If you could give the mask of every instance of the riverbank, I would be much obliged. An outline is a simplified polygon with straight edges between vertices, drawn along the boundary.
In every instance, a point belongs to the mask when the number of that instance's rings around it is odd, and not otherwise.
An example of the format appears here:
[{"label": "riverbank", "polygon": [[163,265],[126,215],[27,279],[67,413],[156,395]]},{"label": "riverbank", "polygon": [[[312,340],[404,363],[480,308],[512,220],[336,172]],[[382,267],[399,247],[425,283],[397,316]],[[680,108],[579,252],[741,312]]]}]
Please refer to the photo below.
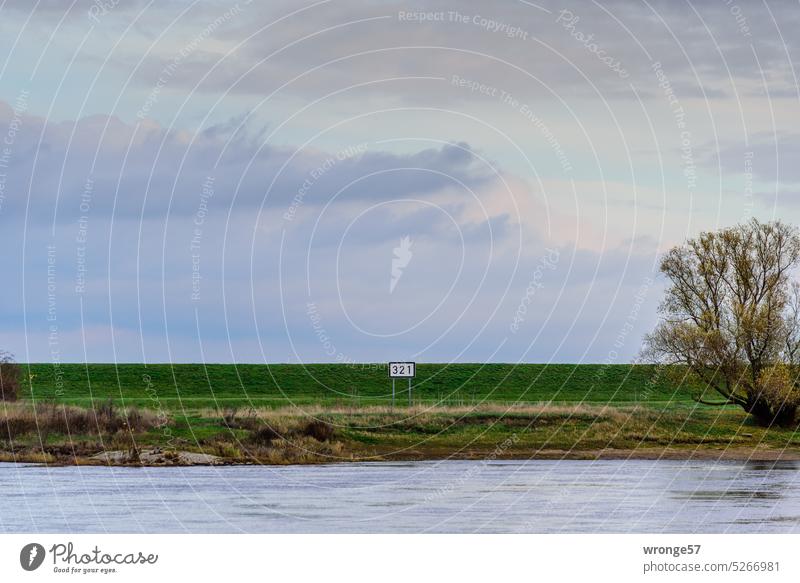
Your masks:
[{"label": "riverbank", "polygon": [[58,464],[99,465],[300,464],[376,461],[543,459],[679,459],[776,461],[800,459],[800,436],[792,429],[758,427],[740,409],[697,406],[665,406],[524,405],[508,406],[492,404],[457,407],[291,407],[275,409],[200,409],[182,413],[134,408],[117,408],[111,402],[93,409],[64,405],[5,404],[0,414],[0,461]]}]

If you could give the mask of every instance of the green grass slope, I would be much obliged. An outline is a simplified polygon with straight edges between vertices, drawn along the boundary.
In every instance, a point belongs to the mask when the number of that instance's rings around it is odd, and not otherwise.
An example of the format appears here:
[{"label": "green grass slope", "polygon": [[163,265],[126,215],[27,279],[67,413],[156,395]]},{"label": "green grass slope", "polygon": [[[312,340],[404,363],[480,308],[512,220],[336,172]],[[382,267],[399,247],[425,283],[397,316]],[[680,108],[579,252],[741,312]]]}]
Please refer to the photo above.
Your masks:
[{"label": "green grass slope", "polygon": [[[110,399],[122,404],[171,409],[194,409],[204,407],[275,407],[297,404],[368,406],[389,404],[391,399],[391,384],[385,365],[355,365],[333,364],[296,365],[106,364],[59,364],[36,363],[23,365],[26,378],[24,398],[84,405]],[[658,405],[691,403],[695,390],[656,367],[644,365],[498,364],[419,364],[413,391],[415,402],[450,405],[484,403],[535,403],[539,402],[609,404],[629,404],[636,403]],[[407,403],[406,380],[397,380],[398,404]]]}]

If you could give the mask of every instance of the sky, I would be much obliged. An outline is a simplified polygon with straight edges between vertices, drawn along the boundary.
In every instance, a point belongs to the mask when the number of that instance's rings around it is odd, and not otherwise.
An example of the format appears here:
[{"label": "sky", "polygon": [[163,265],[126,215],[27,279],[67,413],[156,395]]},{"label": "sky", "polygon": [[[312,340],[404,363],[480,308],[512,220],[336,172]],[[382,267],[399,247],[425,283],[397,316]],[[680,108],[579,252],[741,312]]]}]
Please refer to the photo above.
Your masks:
[{"label": "sky", "polygon": [[643,0],[588,2],[470,2],[228,1],[0,0],[0,238],[5,279],[0,289],[0,347],[25,362],[493,362],[626,363],[637,358],[644,334],[655,325],[665,282],[658,272],[659,255],[693,235],[755,218],[800,223],[800,127],[798,74],[800,13],[798,2]]}]

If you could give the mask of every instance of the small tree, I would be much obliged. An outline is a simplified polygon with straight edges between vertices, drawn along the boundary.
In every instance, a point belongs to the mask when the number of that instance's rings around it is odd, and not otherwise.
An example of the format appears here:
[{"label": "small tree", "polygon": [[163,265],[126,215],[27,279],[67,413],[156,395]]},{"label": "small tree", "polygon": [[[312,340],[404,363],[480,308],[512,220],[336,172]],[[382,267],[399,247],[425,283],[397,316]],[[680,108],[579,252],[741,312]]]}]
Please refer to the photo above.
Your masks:
[{"label": "small tree", "polygon": [[669,251],[661,261],[660,269],[670,282],[660,309],[661,320],[654,332],[645,338],[644,356],[653,362],[680,365],[706,389],[717,392],[723,399],[712,401],[702,394],[696,396],[697,401],[710,405],[738,404],[762,425],[788,425],[793,423],[800,403],[798,376],[800,369],[800,286],[791,281],[792,270],[800,264],[800,237],[796,228],[780,222],[761,223],[754,219],[748,223],[716,232],[704,233]]},{"label": "small tree", "polygon": [[0,401],[16,401],[19,394],[21,371],[20,367],[14,360],[12,355],[7,352],[0,351]]}]

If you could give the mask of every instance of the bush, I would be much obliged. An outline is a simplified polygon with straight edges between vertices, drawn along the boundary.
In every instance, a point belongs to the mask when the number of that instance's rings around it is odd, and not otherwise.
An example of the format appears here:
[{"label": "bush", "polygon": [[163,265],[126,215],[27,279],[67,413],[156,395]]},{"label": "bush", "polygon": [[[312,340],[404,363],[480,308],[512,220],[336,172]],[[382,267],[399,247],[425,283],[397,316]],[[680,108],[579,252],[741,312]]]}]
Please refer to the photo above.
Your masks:
[{"label": "bush", "polygon": [[93,410],[52,403],[23,404],[9,405],[0,411],[0,439],[15,439],[22,435],[38,433],[42,441],[46,441],[50,433],[78,435],[113,435],[123,432],[143,432],[158,426],[159,418],[152,412],[135,408],[119,409],[110,401]]},{"label": "bush", "polygon": [[329,441],[333,438],[335,431],[334,426],[325,421],[319,420],[313,420],[303,424],[302,422],[292,427],[287,428],[273,425],[261,425],[256,428],[251,430],[248,441],[254,445],[269,447],[274,446],[273,442],[285,440],[289,442],[299,441],[301,438],[308,437],[320,442],[325,442]]},{"label": "bush", "polygon": [[305,436],[311,437],[316,440],[321,442],[328,441],[332,438],[335,432],[334,426],[327,422],[320,420],[315,420],[308,423],[304,429],[302,429],[301,434]]},{"label": "bush", "polygon": [[0,417],[0,439],[4,439],[13,440],[22,435],[35,432],[37,428],[35,420],[31,418],[19,417]]},{"label": "bush", "polygon": [[780,425],[790,425],[794,423],[797,411],[800,406],[800,391],[795,384],[792,378],[792,373],[789,367],[778,363],[765,370],[761,377],[762,390],[761,395],[762,399],[768,406],[773,418],[767,418],[768,422],[774,422]]},{"label": "bush", "polygon": [[259,445],[271,445],[272,441],[276,439],[280,439],[282,437],[279,432],[269,425],[265,425],[253,431],[250,436],[250,441]]},{"label": "bush", "polygon": [[12,355],[6,352],[0,352],[0,401],[17,401],[20,391],[21,368],[14,360]]},{"label": "bush", "polygon": [[237,427],[237,419],[238,409],[234,407],[229,407],[224,410],[222,417],[223,423],[227,428],[233,429]]},{"label": "bush", "polygon": [[124,427],[126,423],[125,418],[118,415],[113,400],[109,399],[105,403],[96,408],[94,416],[94,422],[97,427],[106,432],[111,433],[115,433]]},{"label": "bush", "polygon": [[260,421],[255,414],[255,410],[251,408],[246,416],[239,416],[239,412],[237,408],[226,408],[222,417],[223,424],[230,429],[238,429],[257,430],[260,426]]}]

